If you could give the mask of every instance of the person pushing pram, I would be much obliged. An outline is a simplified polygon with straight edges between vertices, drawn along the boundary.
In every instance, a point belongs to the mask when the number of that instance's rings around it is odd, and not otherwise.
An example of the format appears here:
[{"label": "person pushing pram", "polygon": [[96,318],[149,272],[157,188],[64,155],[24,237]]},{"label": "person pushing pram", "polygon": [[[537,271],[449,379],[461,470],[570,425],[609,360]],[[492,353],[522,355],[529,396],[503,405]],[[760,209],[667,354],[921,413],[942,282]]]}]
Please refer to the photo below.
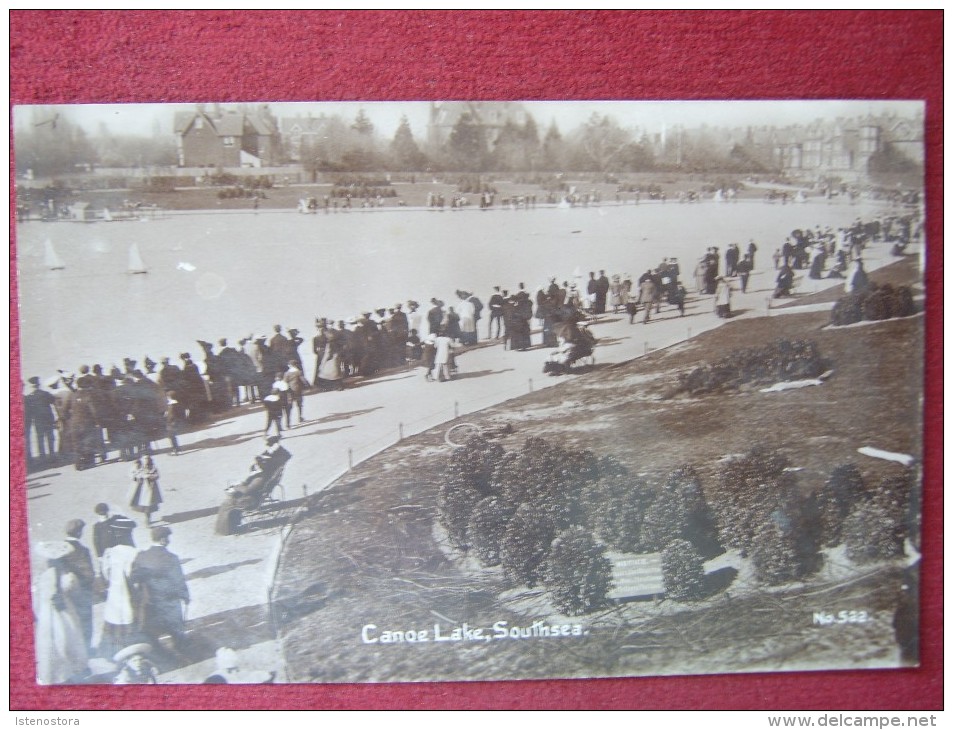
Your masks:
[{"label": "person pushing pram", "polygon": [[226,497],[219,509],[215,529],[217,534],[226,535],[234,534],[240,526],[243,511],[257,508],[270,497],[271,492],[279,483],[285,466],[292,456],[281,444],[279,436],[271,436],[266,441],[266,447],[262,453],[256,455],[247,475],[244,479],[229,486],[226,490]]}]

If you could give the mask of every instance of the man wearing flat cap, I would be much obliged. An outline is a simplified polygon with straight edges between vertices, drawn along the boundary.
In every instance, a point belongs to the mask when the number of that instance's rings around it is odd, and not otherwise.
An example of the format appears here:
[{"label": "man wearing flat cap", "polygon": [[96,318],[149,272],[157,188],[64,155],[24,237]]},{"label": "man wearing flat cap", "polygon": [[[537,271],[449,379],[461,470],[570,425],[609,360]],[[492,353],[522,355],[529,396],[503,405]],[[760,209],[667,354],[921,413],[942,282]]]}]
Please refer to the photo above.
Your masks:
[{"label": "man wearing flat cap", "polygon": [[175,649],[181,653],[185,648],[184,608],[189,602],[190,596],[178,556],[167,549],[172,531],[166,526],[153,527],[151,532],[152,546],[138,554],[133,562],[130,575],[130,582],[140,593],[138,622],[143,632],[155,647],[160,647],[159,639],[165,635],[171,636]]}]

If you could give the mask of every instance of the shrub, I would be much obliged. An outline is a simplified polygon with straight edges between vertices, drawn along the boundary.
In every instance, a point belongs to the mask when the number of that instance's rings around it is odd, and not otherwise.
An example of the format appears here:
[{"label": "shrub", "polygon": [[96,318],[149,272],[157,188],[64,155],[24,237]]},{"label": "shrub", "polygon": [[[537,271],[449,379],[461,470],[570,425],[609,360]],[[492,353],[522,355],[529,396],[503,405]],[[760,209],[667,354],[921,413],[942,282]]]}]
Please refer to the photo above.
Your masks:
[{"label": "shrub", "polygon": [[464,446],[454,449],[448,459],[444,474],[444,480],[438,492],[438,506],[442,522],[446,528],[453,543],[462,548],[467,547],[467,532],[473,508],[482,499],[490,494],[490,478],[495,462],[503,458],[503,450],[499,445],[491,444],[483,435],[477,434],[468,438]]},{"label": "shrub", "polygon": [[856,563],[861,564],[898,557],[903,554],[903,540],[900,535],[902,530],[896,516],[889,507],[881,502],[871,499],[862,501],[856,504],[844,522],[844,541],[848,558]]},{"label": "shrub", "polygon": [[911,497],[914,491],[918,490],[918,485],[910,473],[883,477],[870,492],[870,500],[884,509],[896,524],[897,537],[901,542],[908,535],[909,513]]},{"label": "shrub", "polygon": [[466,486],[445,484],[441,489],[438,495],[438,505],[442,523],[447,530],[452,543],[458,547],[464,549],[468,546],[467,537],[467,531],[472,513],[475,506],[481,499],[480,493],[473,489]]},{"label": "shrub", "polygon": [[796,489],[796,480],[792,473],[785,470],[789,463],[786,457],[777,452],[759,446],[746,455],[732,459],[726,463],[707,496],[707,500],[715,512],[720,540],[723,545],[740,549],[744,555],[752,548],[754,534],[774,516],[782,516],[788,521],[797,522],[802,504]]},{"label": "shrub", "polygon": [[849,293],[837,301],[832,310],[831,325],[843,325],[852,324],[863,320],[874,321],[909,316],[914,313],[915,308],[912,291],[909,286],[894,287],[889,284],[880,284],[872,283],[866,291]]},{"label": "shrub", "polygon": [[549,552],[550,546],[556,534],[556,530],[548,514],[532,504],[523,504],[516,512],[512,519],[508,523],[500,549],[500,561],[507,576],[511,579],[532,587],[541,582],[545,572],[545,560]]},{"label": "shrub", "polygon": [[692,396],[737,389],[745,385],[754,385],[814,377],[825,371],[826,365],[815,343],[809,340],[786,340],[782,339],[765,346],[738,350],[714,363],[696,368],[688,373],[679,374],[675,393],[685,392]]},{"label": "shrub", "polygon": [[842,542],[844,520],[856,502],[863,497],[865,489],[863,479],[857,467],[853,464],[845,464],[835,468],[828,479],[815,496],[818,521],[818,538],[821,545],[832,548]]},{"label": "shrub", "polygon": [[685,466],[673,471],[653,502],[644,513],[641,538],[643,544],[648,550],[662,551],[671,541],[679,539],[688,541],[704,554],[715,555],[718,548],[714,519],[703,492],[697,472],[691,466]]},{"label": "shrub", "polygon": [[584,486],[593,480],[597,474],[599,460],[590,452],[577,452],[558,447],[540,438],[528,438],[520,450],[510,453],[500,460],[490,479],[490,492],[501,495],[505,509],[515,511],[521,504],[532,502],[572,520],[577,519],[580,494]]},{"label": "shrub", "polygon": [[914,314],[915,308],[912,291],[909,286],[903,285],[895,288],[893,294],[893,300],[892,309],[894,317],[906,317]]},{"label": "shrub", "polygon": [[546,561],[544,584],[558,609],[568,615],[577,615],[593,611],[605,605],[607,595],[612,586],[612,570],[610,562],[605,556],[605,549],[596,542],[588,531],[580,527],[573,527],[563,531],[552,541]]},{"label": "shrub", "polygon": [[702,558],[690,541],[679,539],[671,540],[662,552],[662,568],[664,584],[667,596],[677,601],[694,600],[704,597],[704,588],[705,578]]},{"label": "shrub", "polygon": [[892,312],[893,296],[892,288],[888,285],[882,286],[872,285],[869,291],[865,292],[862,296],[862,312],[864,320],[874,321],[887,319],[894,316]]},{"label": "shrub", "polygon": [[851,293],[835,302],[831,312],[831,324],[837,326],[849,325],[863,320],[862,299],[860,294]]},{"label": "shrub", "polygon": [[622,552],[638,552],[643,549],[642,528],[645,514],[655,497],[655,492],[643,479],[624,476],[611,476],[599,481],[588,494],[591,505],[591,522],[601,538],[613,548]]},{"label": "shrub", "polygon": [[752,540],[751,557],[757,579],[763,583],[770,585],[778,585],[798,579],[807,572],[807,567],[801,557],[796,532],[791,526],[779,521],[769,520],[758,529]]},{"label": "shrub", "polygon": [[453,450],[448,460],[444,475],[446,483],[463,486],[476,490],[482,496],[487,496],[492,493],[491,482],[493,471],[504,457],[504,451],[500,445],[491,443],[484,435],[476,434],[466,439],[464,445]]},{"label": "shrub", "polygon": [[499,565],[501,546],[506,530],[508,519],[508,514],[503,508],[499,498],[494,495],[483,499],[473,507],[467,527],[467,538],[470,545],[483,565],[488,567]]}]

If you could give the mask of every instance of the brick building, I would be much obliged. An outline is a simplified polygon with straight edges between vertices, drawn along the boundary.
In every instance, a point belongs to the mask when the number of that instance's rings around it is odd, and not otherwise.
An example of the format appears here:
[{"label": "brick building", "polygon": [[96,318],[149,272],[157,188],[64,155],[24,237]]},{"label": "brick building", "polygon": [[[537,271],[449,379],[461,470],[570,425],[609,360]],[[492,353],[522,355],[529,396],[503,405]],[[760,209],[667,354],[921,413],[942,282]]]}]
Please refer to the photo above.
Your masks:
[{"label": "brick building", "polygon": [[194,111],[175,113],[174,128],[177,143],[178,163],[179,167],[212,167],[216,168],[269,167],[278,163],[279,138],[276,121],[265,106],[252,110],[242,109],[224,110],[217,103],[210,108],[199,104]]}]

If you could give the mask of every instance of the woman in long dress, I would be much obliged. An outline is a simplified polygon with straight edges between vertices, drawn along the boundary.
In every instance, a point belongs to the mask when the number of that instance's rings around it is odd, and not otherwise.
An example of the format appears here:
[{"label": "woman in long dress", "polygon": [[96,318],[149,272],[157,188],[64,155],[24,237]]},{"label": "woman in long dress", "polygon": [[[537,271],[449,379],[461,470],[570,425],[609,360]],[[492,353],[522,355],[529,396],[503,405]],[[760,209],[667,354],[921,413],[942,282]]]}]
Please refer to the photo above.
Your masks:
[{"label": "woman in long dress", "polygon": [[163,501],[158,482],[159,473],[151,457],[147,455],[141,458],[141,463],[137,460],[139,467],[133,466],[133,491],[130,498],[130,508],[146,515],[147,525],[152,523],[152,514],[156,512]]},{"label": "woman in long dress", "polygon": [[624,306],[626,299],[623,290],[622,284],[619,275],[613,275],[611,281],[607,306],[611,309],[613,313],[617,313],[620,307]]},{"label": "woman in long dress", "polygon": [[103,577],[107,584],[106,598],[103,609],[103,629],[99,652],[102,657],[112,657],[117,651],[132,644],[136,638],[135,617],[135,601],[129,579],[133,562],[139,550],[128,544],[119,544],[107,549],[102,556],[101,568]]},{"label": "woman in long dress", "polygon": [[342,360],[343,343],[339,335],[330,336],[318,369],[318,382],[321,390],[343,390],[344,384],[344,378]]},{"label": "woman in long dress", "polygon": [[730,318],[730,310],[731,287],[729,282],[723,277],[719,277],[717,281],[717,286],[715,294],[715,310],[718,317],[723,318]]},{"label": "woman in long dress", "polygon": [[466,292],[460,292],[460,301],[458,306],[460,339],[461,343],[465,345],[476,344],[477,340],[477,331],[476,312],[475,305],[469,299],[465,298]]},{"label": "woman in long dress", "polygon": [[74,550],[65,540],[38,544],[37,553],[48,561],[48,568],[41,575],[34,589],[34,603],[36,615],[36,629],[35,642],[38,684],[53,685],[76,681],[88,674],[88,647],[75,606],[72,593],[78,588],[76,575],[64,569],[61,559]]}]

